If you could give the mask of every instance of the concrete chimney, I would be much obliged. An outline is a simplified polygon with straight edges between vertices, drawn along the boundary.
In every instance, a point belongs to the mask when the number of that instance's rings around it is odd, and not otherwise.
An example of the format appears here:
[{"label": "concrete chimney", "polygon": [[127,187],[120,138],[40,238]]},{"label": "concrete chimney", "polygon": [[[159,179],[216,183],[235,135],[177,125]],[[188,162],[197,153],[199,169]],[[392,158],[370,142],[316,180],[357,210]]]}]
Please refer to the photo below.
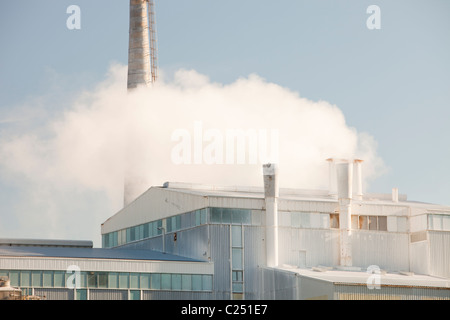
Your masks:
[{"label": "concrete chimney", "polygon": [[340,241],[340,266],[345,267],[352,267],[352,249],[351,226],[352,199],[353,169],[353,161],[341,160],[336,165],[339,211]]},{"label": "concrete chimney", "polygon": [[329,163],[329,196],[333,198],[337,198],[337,180],[336,175],[335,160],[332,158],[327,159],[327,160]]},{"label": "concrete chimney", "polygon": [[277,205],[279,193],[278,180],[278,167],[274,164],[263,164],[264,191],[266,210],[266,259],[268,267],[274,267],[278,265],[278,209]]},{"label": "concrete chimney", "polygon": [[392,201],[396,203],[399,201],[399,197],[398,188],[393,188],[392,191]]},{"label": "concrete chimney", "polygon": [[128,89],[132,89],[142,85],[147,87],[151,82],[151,67],[150,54],[148,8],[146,0],[130,0],[130,14],[129,37],[128,66],[128,79],[127,83]]}]

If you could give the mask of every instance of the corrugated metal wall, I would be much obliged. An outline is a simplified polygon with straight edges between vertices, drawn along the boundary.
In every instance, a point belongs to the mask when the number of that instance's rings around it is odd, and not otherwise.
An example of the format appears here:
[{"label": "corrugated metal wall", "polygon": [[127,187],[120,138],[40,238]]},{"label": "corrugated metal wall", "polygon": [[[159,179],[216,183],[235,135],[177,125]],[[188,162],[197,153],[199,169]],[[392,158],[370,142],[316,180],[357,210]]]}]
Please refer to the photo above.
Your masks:
[{"label": "corrugated metal wall", "polygon": [[89,289],[89,300],[127,300],[128,298],[128,290],[104,289]]},{"label": "corrugated metal wall", "polygon": [[430,274],[435,276],[442,277],[450,278],[450,233],[441,231],[429,231],[428,234],[429,238],[430,262]]},{"label": "corrugated metal wall", "polygon": [[145,289],[142,293],[142,300],[208,300],[213,299],[211,300],[217,299],[208,292],[193,292],[171,291],[152,291],[148,290],[147,292]]},{"label": "corrugated metal wall", "polygon": [[35,296],[44,297],[45,300],[74,300],[74,290],[72,289],[56,288],[35,288],[34,290],[34,294]]},{"label": "corrugated metal wall", "polygon": [[265,268],[259,268],[260,280],[260,299],[271,300],[290,300],[297,299],[297,295],[298,283],[295,274],[293,273],[277,270]]},{"label": "corrugated metal wall", "polygon": [[409,270],[409,235],[406,233],[393,233],[376,231],[358,230],[354,230],[352,233],[352,247],[353,265],[365,268],[371,265],[376,265],[383,269],[390,271]]},{"label": "corrugated metal wall", "polygon": [[231,299],[231,286],[230,243],[230,225],[210,225],[210,244],[211,260],[214,261],[214,278],[213,289],[218,297],[223,297],[219,299]]},{"label": "corrugated metal wall", "polygon": [[406,287],[383,286],[379,289],[374,289],[370,290],[366,285],[345,285],[335,284],[335,299],[338,300],[426,300],[430,299],[443,300],[450,300],[450,289],[438,289],[414,287],[416,288]]},{"label": "corrugated metal wall", "polygon": [[244,226],[244,265],[245,267],[244,272],[245,288],[244,286],[245,295],[245,299],[250,300],[261,299],[260,272],[258,267],[266,264],[266,259],[265,244],[264,240],[265,236],[265,232],[263,227],[249,226]]}]

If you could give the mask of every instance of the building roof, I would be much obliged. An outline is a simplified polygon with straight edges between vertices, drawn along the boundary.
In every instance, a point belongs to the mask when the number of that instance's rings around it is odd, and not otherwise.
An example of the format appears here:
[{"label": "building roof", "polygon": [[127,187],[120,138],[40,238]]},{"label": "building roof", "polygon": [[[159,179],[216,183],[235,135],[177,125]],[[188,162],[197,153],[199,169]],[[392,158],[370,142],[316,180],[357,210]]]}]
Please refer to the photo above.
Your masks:
[{"label": "building roof", "polygon": [[24,257],[49,258],[53,257],[62,258],[100,259],[131,260],[171,261],[194,262],[202,262],[202,261],[157,251],[149,250],[127,249],[82,248],[72,247],[53,247],[15,246],[1,247],[0,245],[0,257]]},{"label": "building roof", "polygon": [[301,276],[332,283],[336,285],[362,285],[366,286],[369,278],[372,275],[379,274],[380,286],[422,287],[441,288],[450,289],[450,279],[448,279],[426,275],[421,275],[410,272],[387,273],[380,270],[380,273],[373,273],[365,272],[365,270],[355,271],[347,271],[330,268],[322,267],[307,269],[285,266],[275,268],[277,269],[295,273]]},{"label": "building roof", "polygon": [[44,239],[17,239],[5,238],[0,240],[0,247],[7,246],[34,246],[57,247],[76,247],[93,248],[93,242],[89,240],[66,240]]}]

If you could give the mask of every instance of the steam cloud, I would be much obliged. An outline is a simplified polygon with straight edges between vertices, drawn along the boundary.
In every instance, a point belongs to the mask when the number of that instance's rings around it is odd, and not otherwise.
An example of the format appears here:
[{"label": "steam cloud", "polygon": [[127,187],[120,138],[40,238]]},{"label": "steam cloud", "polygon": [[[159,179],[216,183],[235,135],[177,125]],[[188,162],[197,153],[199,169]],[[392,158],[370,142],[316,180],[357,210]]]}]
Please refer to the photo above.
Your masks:
[{"label": "steam cloud", "polygon": [[[67,105],[61,102],[64,111],[48,119],[40,126],[15,130],[4,130],[0,139],[0,173],[4,181],[20,186],[22,199],[0,213],[1,224],[0,231],[4,236],[75,239],[91,239],[99,246],[100,224],[123,206],[124,171],[138,180],[138,194],[155,185],[161,185],[166,181],[173,181],[225,185],[262,186],[262,164],[243,164],[175,164],[171,155],[179,142],[172,140],[173,133],[181,129],[194,135],[196,121],[201,121],[204,132],[208,130],[222,134],[231,129],[267,130],[269,150],[271,146],[269,133],[276,129],[279,135],[278,157],[281,188],[328,188],[328,168],[325,159],[331,157],[364,159],[363,174],[365,183],[374,178],[384,165],[376,153],[376,143],[372,137],[347,126],[342,112],[335,106],[324,101],[314,102],[301,97],[296,93],[253,75],[226,85],[211,82],[207,77],[194,71],[180,70],[169,79],[164,77],[152,88],[140,88],[130,93],[126,89],[126,66],[114,65],[110,70],[108,77],[93,90],[80,94],[76,101]],[[202,151],[212,142],[204,140]],[[24,115],[17,112],[11,116],[19,118]]]}]

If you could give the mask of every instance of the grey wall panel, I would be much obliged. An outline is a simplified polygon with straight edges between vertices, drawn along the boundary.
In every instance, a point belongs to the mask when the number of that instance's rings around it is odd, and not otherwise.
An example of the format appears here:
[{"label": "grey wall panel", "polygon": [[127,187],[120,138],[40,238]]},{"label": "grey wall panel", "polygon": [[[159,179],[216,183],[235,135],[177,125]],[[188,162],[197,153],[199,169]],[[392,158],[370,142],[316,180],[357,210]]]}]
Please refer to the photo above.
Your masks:
[{"label": "grey wall panel", "polygon": [[214,263],[214,277],[213,290],[219,295],[223,295],[230,294],[231,290],[231,276],[230,253],[230,225],[210,225],[209,233],[211,259]]},{"label": "grey wall panel", "polygon": [[89,289],[89,300],[127,300],[128,298],[128,290],[124,290],[104,289]]},{"label": "grey wall panel", "polygon": [[34,295],[39,297],[43,297],[46,300],[74,300],[74,290],[72,289],[58,288],[35,288],[34,291]]},{"label": "grey wall panel", "polygon": [[450,233],[441,231],[429,231],[429,239],[430,261],[430,274],[435,276],[442,277],[450,278]]}]

